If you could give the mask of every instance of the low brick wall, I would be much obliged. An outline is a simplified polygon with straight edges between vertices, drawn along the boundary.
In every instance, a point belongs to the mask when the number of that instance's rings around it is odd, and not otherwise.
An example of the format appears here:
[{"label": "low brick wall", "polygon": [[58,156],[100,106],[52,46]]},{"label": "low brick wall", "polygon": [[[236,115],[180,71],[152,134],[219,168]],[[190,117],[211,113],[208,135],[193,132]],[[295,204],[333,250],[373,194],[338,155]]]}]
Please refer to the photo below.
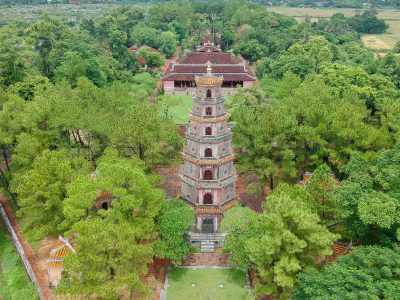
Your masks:
[{"label": "low brick wall", "polygon": [[182,263],[181,265],[184,266],[215,266],[226,267],[229,254],[215,253],[190,253]]}]

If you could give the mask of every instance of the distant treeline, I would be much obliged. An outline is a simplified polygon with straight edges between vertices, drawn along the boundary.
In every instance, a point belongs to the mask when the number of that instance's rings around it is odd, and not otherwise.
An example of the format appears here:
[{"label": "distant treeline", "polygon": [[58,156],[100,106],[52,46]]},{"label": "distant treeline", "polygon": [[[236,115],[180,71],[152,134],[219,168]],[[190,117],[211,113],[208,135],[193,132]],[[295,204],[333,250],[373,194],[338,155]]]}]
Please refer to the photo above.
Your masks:
[{"label": "distant treeline", "polygon": [[64,4],[73,3],[90,4],[95,3],[93,4],[98,4],[105,3],[103,4],[120,3],[151,3],[160,2],[162,1],[152,0],[70,0],[16,0],[0,0],[0,5],[25,5],[46,4],[50,4],[48,3],[57,4]]},{"label": "distant treeline", "polygon": [[[268,5],[298,7],[327,7],[360,8],[367,6],[377,7],[381,6],[396,7],[400,7],[400,0],[325,0],[289,0],[285,1],[279,0],[251,0],[250,2],[266,5]],[[169,0],[70,0],[0,0],[0,5],[7,5],[28,4],[32,5],[37,4],[47,4],[49,3],[66,4],[70,2],[78,2],[83,4],[92,3],[145,3],[166,2]],[[206,2],[216,2],[214,0]]]},{"label": "distant treeline", "polygon": [[277,0],[255,0],[251,2],[253,2],[268,5],[284,6],[297,7],[325,7],[348,8],[362,8],[366,6],[379,7],[379,6],[400,7],[400,0],[325,0],[327,1],[321,0],[289,0],[285,1]]}]

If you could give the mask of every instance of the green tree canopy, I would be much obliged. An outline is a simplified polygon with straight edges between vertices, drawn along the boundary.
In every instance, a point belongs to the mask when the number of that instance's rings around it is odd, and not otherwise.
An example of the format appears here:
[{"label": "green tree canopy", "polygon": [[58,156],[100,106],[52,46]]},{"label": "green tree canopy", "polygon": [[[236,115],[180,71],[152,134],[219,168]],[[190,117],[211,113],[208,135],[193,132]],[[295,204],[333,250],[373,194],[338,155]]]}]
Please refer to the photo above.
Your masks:
[{"label": "green tree canopy", "polygon": [[310,208],[310,199],[306,192],[299,187],[280,184],[277,189],[270,193],[263,207],[264,211],[260,219],[262,233],[261,237],[251,238],[247,243],[246,249],[249,253],[250,260],[258,271],[256,293],[260,295],[287,295],[297,283],[297,275],[302,269],[315,264],[316,257],[323,257],[331,253],[330,245],[338,236],[329,232],[320,222],[318,215]]},{"label": "green tree canopy", "polygon": [[335,219],[335,213],[336,209],[334,199],[334,193],[336,188],[336,184],[332,170],[325,164],[323,164],[313,171],[312,175],[305,184],[305,189],[316,202],[316,209],[321,220],[326,224],[332,223]]},{"label": "green tree canopy", "polygon": [[66,186],[67,194],[63,211],[65,219],[61,227],[64,229],[72,228],[74,223],[97,214],[94,204],[96,197],[99,196],[101,191],[106,191],[110,193],[114,200],[111,205],[114,209],[106,213],[118,219],[127,220],[135,226],[139,226],[140,230],[140,234],[148,238],[154,238],[154,232],[155,228],[153,219],[158,212],[162,204],[163,194],[162,190],[155,188],[154,185],[160,182],[158,176],[144,174],[144,163],[137,158],[132,158],[128,159],[119,157],[115,150],[108,149],[102,157],[98,160],[96,169],[93,175],[83,174]]},{"label": "green tree canopy", "polygon": [[[66,220],[60,227],[67,229],[69,237],[76,237],[75,245],[77,254],[68,256],[64,264],[65,274],[57,292],[71,296],[90,297],[96,296],[101,299],[115,299],[123,296],[136,299],[142,299],[149,296],[149,290],[143,279],[147,271],[147,265],[152,261],[153,253],[153,244],[157,237],[155,219],[162,205],[164,196],[163,191],[155,187],[159,180],[158,176],[148,175],[144,172],[143,162],[137,158],[133,159],[120,158],[115,150],[110,149],[99,159],[96,170],[91,177],[87,174],[79,176],[67,186],[67,195],[63,212]],[[96,198],[101,191],[108,191],[113,199],[110,208],[97,210],[95,204]]]},{"label": "green tree canopy", "polygon": [[341,169],[348,177],[343,181],[337,191],[336,197],[338,218],[343,221],[350,237],[360,239],[370,243],[384,240],[386,237],[393,241],[400,239],[400,233],[398,217],[397,217],[400,206],[399,186],[397,178],[397,174],[399,174],[399,146],[397,145],[392,149],[382,150],[377,153],[376,157],[370,160],[366,160],[359,155],[353,155],[350,162]]},{"label": "green tree canopy", "polygon": [[300,283],[295,292],[293,298],[295,300],[304,300],[357,299],[397,299],[400,292],[400,276],[398,270],[400,266],[400,251],[398,247],[392,249],[375,246],[364,246],[354,250],[345,256],[339,258],[336,262],[324,267],[320,271],[314,270],[307,270],[299,275],[299,279]]},{"label": "green tree canopy", "polygon": [[72,156],[64,149],[56,151],[46,150],[34,160],[31,168],[21,172],[12,179],[12,189],[18,194],[18,201],[20,208],[18,212],[18,216],[25,216],[28,221],[26,228],[26,233],[36,239],[39,239],[48,234],[60,234],[58,226],[64,219],[62,212],[65,198],[67,194],[66,185],[80,175],[88,172],[88,164],[81,158]]},{"label": "green tree canopy", "polygon": [[147,271],[147,264],[152,261],[152,244],[140,242],[141,235],[137,233],[138,228],[126,221],[117,222],[111,218],[90,218],[76,223],[73,228],[77,237],[74,246],[77,254],[69,254],[64,261],[64,275],[61,282],[57,288],[56,292],[67,296],[89,298],[94,296],[99,299],[117,299],[123,297],[138,299],[144,299],[150,295],[148,288],[142,280]]},{"label": "green tree canopy", "polygon": [[156,219],[156,222],[159,229],[160,239],[156,242],[154,247],[155,255],[161,258],[169,259],[173,265],[179,265],[189,252],[190,246],[186,238],[186,235],[189,229],[189,226],[193,224],[195,220],[195,215],[192,209],[188,207],[188,205],[179,199],[170,199],[165,201]]},{"label": "green tree canopy", "polygon": [[253,238],[257,238],[261,236],[261,226],[258,214],[247,207],[238,206],[231,209],[224,214],[224,218],[221,223],[220,230],[226,234],[224,241],[224,248],[230,251],[230,255],[228,261],[229,265],[242,268],[248,268],[252,266],[252,262],[250,260],[246,246],[246,243]]},{"label": "green tree canopy", "polygon": [[167,159],[173,158],[178,152],[177,151],[182,144],[182,140],[179,135],[174,124],[169,120],[161,116],[158,110],[158,106],[150,104],[142,103],[127,111],[125,115],[117,122],[115,130],[111,135],[112,144],[124,154],[129,156],[136,155],[145,161],[148,166],[163,163]]},{"label": "green tree canopy", "polygon": [[388,27],[388,26],[384,20],[377,17],[378,12],[375,10],[368,10],[361,13],[355,15],[355,16],[350,19],[350,24],[357,32],[362,33],[372,34],[377,33],[381,33],[385,32]]}]

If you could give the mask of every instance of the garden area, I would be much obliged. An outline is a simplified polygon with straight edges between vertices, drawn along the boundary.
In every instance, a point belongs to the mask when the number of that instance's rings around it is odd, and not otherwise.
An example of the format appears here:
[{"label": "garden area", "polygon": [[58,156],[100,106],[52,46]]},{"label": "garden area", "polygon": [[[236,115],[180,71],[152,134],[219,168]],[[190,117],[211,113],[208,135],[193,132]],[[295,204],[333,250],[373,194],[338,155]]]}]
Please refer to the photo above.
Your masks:
[{"label": "garden area", "polygon": [[169,271],[168,279],[167,300],[184,300],[188,299],[197,300],[214,299],[212,300],[225,299],[237,300],[242,299],[248,299],[248,290],[246,286],[246,275],[243,270],[231,269],[219,269],[209,268],[203,269],[175,268]]},{"label": "garden area", "polygon": [[162,113],[172,120],[176,124],[185,124],[189,123],[189,114],[192,108],[193,104],[192,95],[164,95],[162,98]]},{"label": "garden area", "polygon": [[29,280],[20,260],[12,245],[11,241],[5,229],[0,225],[0,290],[0,299],[9,300],[13,299],[24,300],[30,300],[37,299],[36,291],[33,284]]}]

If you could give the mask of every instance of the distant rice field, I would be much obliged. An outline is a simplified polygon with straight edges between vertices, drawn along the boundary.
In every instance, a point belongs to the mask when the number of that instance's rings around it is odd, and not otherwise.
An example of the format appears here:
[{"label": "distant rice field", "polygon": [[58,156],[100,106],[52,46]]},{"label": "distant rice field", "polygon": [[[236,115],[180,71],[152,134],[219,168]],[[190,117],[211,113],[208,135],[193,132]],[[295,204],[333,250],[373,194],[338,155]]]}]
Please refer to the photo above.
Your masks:
[{"label": "distant rice field", "polygon": [[[276,7],[272,6],[267,8],[268,10],[285,15],[289,16],[298,17],[303,17],[308,16],[313,17],[328,18],[336,13],[343,13],[344,15],[349,17],[354,15],[359,12],[363,11],[362,9],[340,8],[311,8],[289,7]],[[378,16],[386,20],[400,21],[400,10],[392,9],[378,9]]]},{"label": "distant rice field", "polygon": [[[365,45],[366,46],[372,49],[386,51],[392,49],[396,43],[396,42],[400,40],[400,10],[392,9],[382,9],[378,10],[378,17],[385,19],[389,26],[387,33],[374,35],[365,35],[362,39]],[[309,8],[287,7],[269,7],[268,10],[281,14],[294,17],[296,20],[301,21],[305,19],[305,17],[310,17],[312,21],[316,21],[320,18],[328,18],[337,13],[342,13],[348,17],[352,16],[361,11],[360,9],[342,8]]]}]

